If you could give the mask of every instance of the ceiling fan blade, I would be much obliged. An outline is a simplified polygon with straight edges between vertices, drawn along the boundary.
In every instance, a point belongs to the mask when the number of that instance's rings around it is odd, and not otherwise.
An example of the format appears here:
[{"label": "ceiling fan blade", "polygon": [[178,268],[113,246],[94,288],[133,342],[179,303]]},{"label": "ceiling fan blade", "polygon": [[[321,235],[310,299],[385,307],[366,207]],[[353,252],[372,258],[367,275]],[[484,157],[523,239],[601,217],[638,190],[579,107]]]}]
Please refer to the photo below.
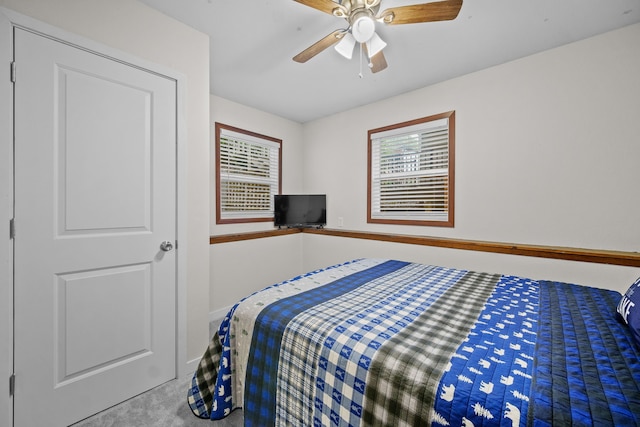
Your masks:
[{"label": "ceiling fan blade", "polygon": [[[340,4],[335,2],[331,0],[293,0],[297,2],[321,11],[331,15],[334,15],[340,17],[346,17],[348,13],[345,7]],[[334,12],[337,8],[339,12]]]},{"label": "ceiling fan blade", "polygon": [[345,30],[340,29],[333,32],[312,45],[292,58],[293,60],[300,63],[304,63],[318,54],[329,47],[338,42],[345,34]]},{"label": "ceiling fan blade", "polygon": [[[383,70],[387,67],[387,63],[382,50],[381,50],[376,54],[370,58],[370,63],[369,63],[372,73],[376,73]],[[368,56],[368,51],[366,43],[362,43],[361,45],[366,55]]]},{"label": "ceiling fan blade", "polygon": [[379,52],[370,59],[372,73],[376,73],[383,70],[387,67],[387,63],[382,51]]},{"label": "ceiling fan blade", "polygon": [[384,10],[377,18],[390,25],[452,20],[457,17],[462,6],[463,0],[446,0],[442,1],[397,7]]}]

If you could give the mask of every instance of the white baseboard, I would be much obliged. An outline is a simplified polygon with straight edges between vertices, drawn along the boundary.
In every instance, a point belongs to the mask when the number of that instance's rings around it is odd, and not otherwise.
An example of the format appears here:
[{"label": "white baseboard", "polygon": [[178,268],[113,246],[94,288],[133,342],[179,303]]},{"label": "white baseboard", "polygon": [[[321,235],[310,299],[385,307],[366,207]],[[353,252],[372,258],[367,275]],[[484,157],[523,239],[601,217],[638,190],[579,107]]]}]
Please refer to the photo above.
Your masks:
[{"label": "white baseboard", "polygon": [[[230,307],[225,307],[217,310],[211,311],[208,316],[209,322],[215,322],[219,323],[225,317],[232,306],[228,306]],[[184,371],[186,375],[193,375],[197,368],[201,358],[198,358],[188,361],[187,360],[185,371]]]},{"label": "white baseboard", "polygon": [[199,363],[201,359],[200,357],[197,358],[187,362],[186,371],[186,375],[192,376],[193,374],[197,369]]}]

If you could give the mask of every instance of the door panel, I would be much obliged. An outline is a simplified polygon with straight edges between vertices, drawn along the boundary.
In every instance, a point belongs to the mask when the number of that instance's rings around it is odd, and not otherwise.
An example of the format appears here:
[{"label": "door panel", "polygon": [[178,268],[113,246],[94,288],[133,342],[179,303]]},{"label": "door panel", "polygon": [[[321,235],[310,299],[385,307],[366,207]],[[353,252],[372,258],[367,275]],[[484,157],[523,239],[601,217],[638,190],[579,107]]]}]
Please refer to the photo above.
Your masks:
[{"label": "door panel", "polygon": [[[58,345],[53,355],[58,361],[58,369],[54,388],[81,375],[89,375],[102,370],[108,369],[131,358],[148,355],[151,351],[151,294],[150,273],[151,267],[149,263],[133,266],[119,267],[58,275],[55,309],[58,313],[54,344]],[[117,337],[117,340],[107,340],[103,337]]]},{"label": "door panel", "polygon": [[20,231],[15,238],[15,356],[16,390],[14,400],[16,426],[68,425],[176,377],[176,251],[163,252],[159,243],[176,239],[176,81],[21,29],[15,29],[16,84],[15,91],[15,222]]},{"label": "door panel", "polygon": [[[106,80],[104,76],[96,76],[55,66],[58,75],[59,111],[64,112],[58,123],[64,136],[58,145],[59,172],[59,203],[62,233],[84,231],[107,232],[120,229],[149,231],[150,227],[150,216],[151,106],[152,93],[144,88],[130,86],[122,82]],[[86,98],[92,99],[91,108],[87,108],[84,104]]]}]

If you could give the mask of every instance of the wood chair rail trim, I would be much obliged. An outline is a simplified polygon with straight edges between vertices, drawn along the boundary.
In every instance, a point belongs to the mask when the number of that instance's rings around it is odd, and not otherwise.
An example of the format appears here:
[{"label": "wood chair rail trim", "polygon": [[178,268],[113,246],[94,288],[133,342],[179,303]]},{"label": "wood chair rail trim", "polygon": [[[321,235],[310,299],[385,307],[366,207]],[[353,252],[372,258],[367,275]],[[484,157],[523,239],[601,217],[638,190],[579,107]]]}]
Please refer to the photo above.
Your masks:
[{"label": "wood chair rail trim", "polygon": [[293,228],[210,236],[210,244],[217,244],[301,233],[380,241],[455,249],[555,259],[635,267],[640,267],[640,253],[636,252],[590,249],[510,243],[459,239],[424,236],[415,236],[373,232],[353,231],[338,229]]}]

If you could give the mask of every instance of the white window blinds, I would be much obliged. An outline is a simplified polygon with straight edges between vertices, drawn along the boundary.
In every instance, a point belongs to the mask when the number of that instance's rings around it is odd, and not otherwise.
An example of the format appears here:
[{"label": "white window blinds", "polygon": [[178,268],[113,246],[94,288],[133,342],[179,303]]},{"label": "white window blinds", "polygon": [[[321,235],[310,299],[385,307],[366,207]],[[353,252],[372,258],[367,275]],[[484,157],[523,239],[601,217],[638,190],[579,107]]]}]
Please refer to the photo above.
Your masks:
[{"label": "white window blinds", "polygon": [[222,220],[240,220],[250,218],[273,218],[273,205],[274,195],[279,193],[280,149],[280,144],[276,142],[249,134],[240,133],[223,127],[220,131],[218,150],[219,172],[219,213]]},{"label": "white window blinds", "polygon": [[406,221],[440,221],[445,222],[449,221],[450,193],[449,163],[450,159],[449,128],[449,118],[444,118],[403,127],[399,127],[371,134],[371,178],[370,211],[372,219]]}]

